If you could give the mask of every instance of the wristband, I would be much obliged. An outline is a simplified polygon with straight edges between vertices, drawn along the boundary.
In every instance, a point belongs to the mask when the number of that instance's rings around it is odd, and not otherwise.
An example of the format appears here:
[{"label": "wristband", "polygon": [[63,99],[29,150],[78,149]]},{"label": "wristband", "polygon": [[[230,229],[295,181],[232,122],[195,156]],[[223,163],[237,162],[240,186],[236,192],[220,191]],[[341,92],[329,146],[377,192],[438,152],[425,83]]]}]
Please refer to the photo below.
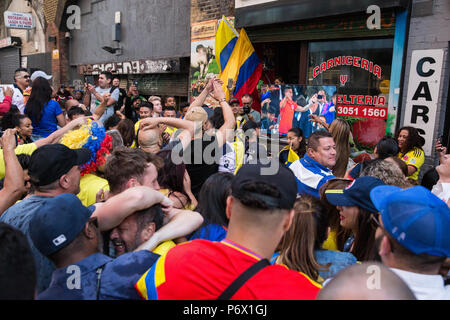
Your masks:
[{"label": "wristband", "polygon": [[220,98],[219,103],[224,102],[226,102],[226,99],[224,98],[222,99],[221,100]]}]

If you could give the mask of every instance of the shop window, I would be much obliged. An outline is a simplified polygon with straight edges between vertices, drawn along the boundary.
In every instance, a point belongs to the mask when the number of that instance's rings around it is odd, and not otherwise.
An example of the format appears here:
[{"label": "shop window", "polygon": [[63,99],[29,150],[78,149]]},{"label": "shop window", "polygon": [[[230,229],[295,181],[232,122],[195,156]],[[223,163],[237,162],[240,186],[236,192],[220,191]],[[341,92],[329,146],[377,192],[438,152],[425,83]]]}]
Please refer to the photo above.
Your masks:
[{"label": "shop window", "polygon": [[390,79],[390,75],[393,47],[393,38],[385,39],[356,40],[336,41],[310,42],[308,50],[308,68],[307,83],[310,85],[340,85],[340,75],[347,76],[347,81],[344,86],[348,87],[361,88],[366,88],[369,95],[373,89],[377,90],[381,81]]}]

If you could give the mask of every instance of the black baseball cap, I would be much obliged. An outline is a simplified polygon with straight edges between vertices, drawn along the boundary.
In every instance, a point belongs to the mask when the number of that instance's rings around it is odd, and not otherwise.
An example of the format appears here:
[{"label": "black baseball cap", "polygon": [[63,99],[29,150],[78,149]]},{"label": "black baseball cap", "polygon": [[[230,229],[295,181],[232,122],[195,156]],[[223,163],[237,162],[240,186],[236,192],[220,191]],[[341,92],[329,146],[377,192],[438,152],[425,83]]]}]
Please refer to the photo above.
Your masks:
[{"label": "black baseball cap", "polygon": [[29,175],[32,183],[37,186],[44,186],[52,183],[68,172],[74,165],[81,165],[88,162],[91,155],[89,150],[84,148],[78,149],[71,149],[64,145],[60,144],[52,144],[40,147],[32,154],[29,167]]},{"label": "black baseball cap", "polygon": [[[278,164],[280,163],[272,158],[268,164],[256,163],[258,164],[246,164],[241,167],[233,180],[231,188],[232,190],[232,196],[238,199],[243,199],[246,195],[250,195],[254,198],[256,198],[265,203],[269,208],[292,209],[294,205],[297,193],[297,186],[296,179],[292,171],[286,167]],[[278,197],[271,195],[260,193],[257,190],[252,192],[246,190],[245,186],[252,183],[259,183],[266,184],[278,190],[280,195]]]}]

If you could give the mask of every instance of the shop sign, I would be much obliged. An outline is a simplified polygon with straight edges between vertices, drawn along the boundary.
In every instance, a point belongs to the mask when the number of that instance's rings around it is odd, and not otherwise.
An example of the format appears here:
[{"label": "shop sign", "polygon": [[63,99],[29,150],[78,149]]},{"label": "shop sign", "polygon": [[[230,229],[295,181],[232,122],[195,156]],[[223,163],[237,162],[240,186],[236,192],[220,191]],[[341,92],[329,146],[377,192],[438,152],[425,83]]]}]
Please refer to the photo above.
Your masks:
[{"label": "shop sign", "polygon": [[6,11],[4,13],[4,17],[5,25],[7,28],[22,29],[30,29],[34,28],[34,23],[33,18],[31,13],[26,13],[14,12]]},{"label": "shop sign", "polygon": [[98,75],[104,71],[109,71],[114,74],[145,74],[156,73],[179,72],[179,62],[175,60],[168,60],[163,59],[159,60],[140,60],[117,62],[110,62],[106,63],[92,64],[82,65],[78,66],[78,73],[85,75]]},{"label": "shop sign", "polygon": [[387,108],[385,107],[386,101],[384,96],[356,95],[346,95],[338,94],[337,97],[337,115],[342,116],[357,117],[370,118],[383,119],[387,119]]},{"label": "shop sign", "polygon": [[412,54],[405,111],[404,126],[412,126],[418,129],[425,141],[423,149],[428,157],[432,154],[433,144],[433,138],[437,109],[443,60],[443,49],[435,49],[431,50],[414,50]]},{"label": "shop sign", "polygon": [[352,66],[362,68],[376,76],[379,79],[381,79],[381,74],[382,70],[380,66],[367,59],[356,56],[341,56],[337,57],[333,57],[323,62],[319,65],[313,68],[313,79],[319,75],[319,74],[337,66],[347,66],[345,65]]}]

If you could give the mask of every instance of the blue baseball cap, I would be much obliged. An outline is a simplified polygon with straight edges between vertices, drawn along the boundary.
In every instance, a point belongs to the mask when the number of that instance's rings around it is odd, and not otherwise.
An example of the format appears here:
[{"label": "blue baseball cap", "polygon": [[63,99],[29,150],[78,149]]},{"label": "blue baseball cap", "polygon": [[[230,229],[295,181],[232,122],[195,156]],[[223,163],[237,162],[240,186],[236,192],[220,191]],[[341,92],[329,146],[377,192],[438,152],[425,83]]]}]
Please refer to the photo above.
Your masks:
[{"label": "blue baseball cap", "polygon": [[372,213],[377,213],[378,211],[371,201],[370,196],[370,191],[374,188],[381,185],[386,185],[383,181],[377,178],[368,176],[364,176],[356,179],[344,189],[330,189],[325,191],[326,199],[332,204],[336,206],[357,206],[362,208]]},{"label": "blue baseball cap", "polygon": [[48,256],[57,252],[65,247],[73,241],[83,229],[85,225],[88,221],[95,209],[95,206],[85,207],[75,194],[66,194],[50,197],[44,200],[37,210],[32,216],[30,223],[30,236],[35,246],[43,255]]},{"label": "blue baseball cap", "polygon": [[416,186],[405,190],[395,186],[386,185],[375,188],[369,193],[373,203],[380,213],[385,230],[397,241],[403,246],[415,254],[420,254],[424,253],[429,255],[450,257],[450,210],[447,204],[437,197],[427,189],[422,186]]}]

